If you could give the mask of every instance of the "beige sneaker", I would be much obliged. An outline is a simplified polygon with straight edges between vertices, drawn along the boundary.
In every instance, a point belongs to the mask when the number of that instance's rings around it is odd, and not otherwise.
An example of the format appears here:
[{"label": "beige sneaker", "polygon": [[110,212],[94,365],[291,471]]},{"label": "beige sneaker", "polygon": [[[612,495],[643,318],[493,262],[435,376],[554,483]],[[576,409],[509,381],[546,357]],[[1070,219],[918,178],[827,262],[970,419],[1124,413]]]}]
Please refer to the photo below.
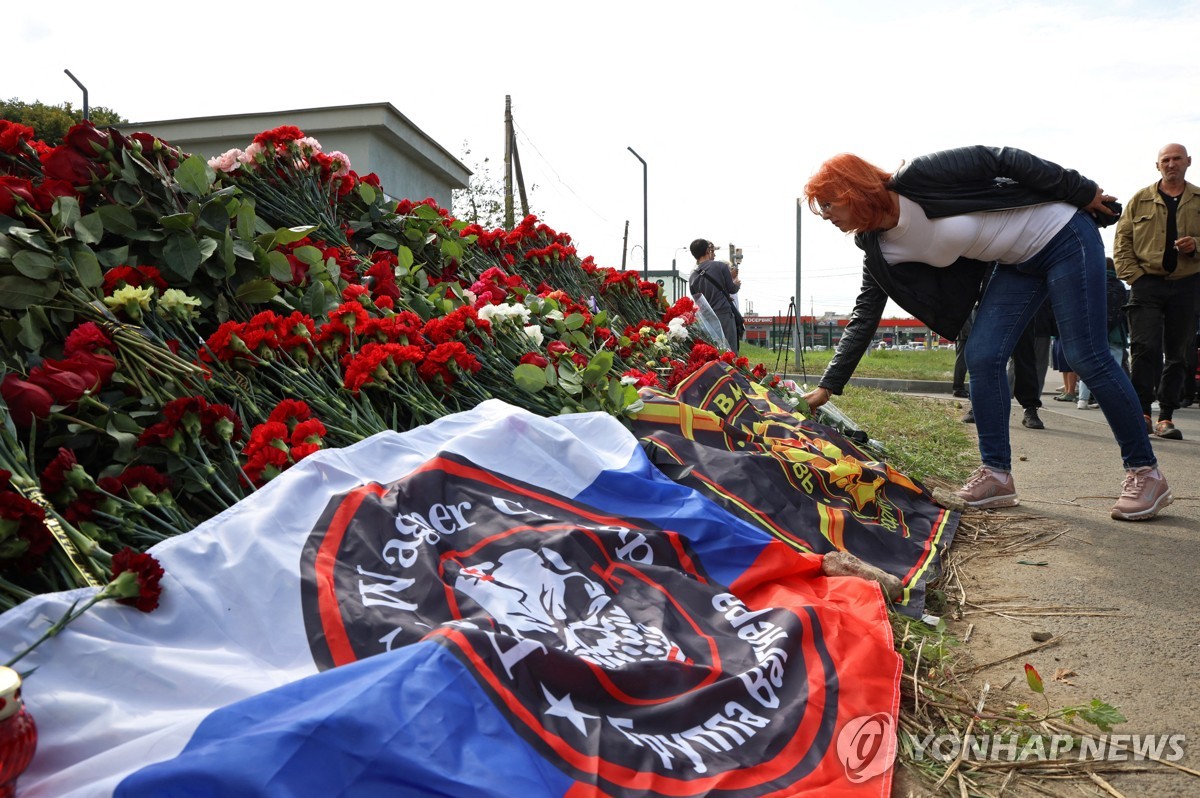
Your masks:
[{"label": "beige sneaker", "polygon": [[1146,466],[1140,468],[1127,470],[1120,498],[1111,511],[1111,517],[1118,520],[1135,521],[1151,519],[1161,510],[1173,501],[1173,496],[1165,479],[1157,467]]},{"label": "beige sneaker", "polygon": [[1017,506],[1019,501],[1011,474],[1007,472],[996,471],[986,466],[980,466],[955,494],[969,507],[982,509]]}]

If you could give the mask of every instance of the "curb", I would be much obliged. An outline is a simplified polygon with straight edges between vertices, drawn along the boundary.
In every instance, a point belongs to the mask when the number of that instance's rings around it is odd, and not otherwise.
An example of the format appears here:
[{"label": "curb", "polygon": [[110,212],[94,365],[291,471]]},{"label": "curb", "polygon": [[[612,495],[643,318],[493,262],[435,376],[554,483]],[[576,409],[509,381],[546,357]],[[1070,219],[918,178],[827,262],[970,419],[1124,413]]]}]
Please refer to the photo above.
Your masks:
[{"label": "curb", "polygon": [[952,383],[945,381],[911,380],[876,378],[861,378],[851,377],[848,384],[857,386],[902,393],[946,394],[951,395],[953,390]]}]

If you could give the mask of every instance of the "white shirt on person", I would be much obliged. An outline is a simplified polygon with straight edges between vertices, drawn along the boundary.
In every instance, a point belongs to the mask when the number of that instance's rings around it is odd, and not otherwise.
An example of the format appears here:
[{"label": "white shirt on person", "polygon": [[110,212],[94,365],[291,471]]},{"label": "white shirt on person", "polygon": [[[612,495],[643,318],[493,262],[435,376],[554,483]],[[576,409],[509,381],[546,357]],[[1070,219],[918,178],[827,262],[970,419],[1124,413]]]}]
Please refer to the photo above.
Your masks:
[{"label": "white shirt on person", "polygon": [[1052,202],[1011,209],[970,213],[929,220],[920,205],[901,195],[899,199],[899,220],[896,226],[880,235],[881,252],[888,263],[921,262],[937,267],[949,266],[962,256],[982,261],[1012,264],[1027,261],[1041,251],[1070,220],[1078,209],[1066,202]]}]

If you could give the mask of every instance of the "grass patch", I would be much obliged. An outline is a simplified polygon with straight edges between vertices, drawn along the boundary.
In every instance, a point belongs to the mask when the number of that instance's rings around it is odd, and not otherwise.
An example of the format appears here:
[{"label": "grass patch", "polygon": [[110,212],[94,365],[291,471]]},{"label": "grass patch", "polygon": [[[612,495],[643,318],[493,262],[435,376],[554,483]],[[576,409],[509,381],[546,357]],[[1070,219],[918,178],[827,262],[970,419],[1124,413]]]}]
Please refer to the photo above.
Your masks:
[{"label": "grass patch", "polygon": [[934,479],[959,484],[978,464],[978,453],[967,426],[961,423],[958,403],[924,398],[864,387],[848,386],[844,394],[834,399],[835,405],[871,437],[883,442],[886,462],[903,472],[922,480]]},{"label": "grass patch", "polygon": [[[859,377],[917,380],[952,381],[955,353],[953,349],[915,350],[871,350],[863,357],[854,373]],[[806,350],[803,354],[803,368],[798,367],[793,352],[777,352],[771,349],[743,343],[739,352],[753,363],[761,363],[772,373],[787,374],[793,378],[799,373],[801,377],[797,382],[807,381],[810,385],[815,384],[833,356],[832,351]]]}]

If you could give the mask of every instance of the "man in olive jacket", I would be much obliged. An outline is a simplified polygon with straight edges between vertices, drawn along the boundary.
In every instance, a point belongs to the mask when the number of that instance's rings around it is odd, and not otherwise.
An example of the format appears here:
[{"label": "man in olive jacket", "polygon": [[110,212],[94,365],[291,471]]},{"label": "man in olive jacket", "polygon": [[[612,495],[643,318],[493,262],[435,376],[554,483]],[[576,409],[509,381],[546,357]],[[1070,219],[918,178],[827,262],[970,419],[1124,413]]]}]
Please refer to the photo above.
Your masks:
[{"label": "man in olive jacket", "polygon": [[1114,259],[1118,276],[1130,285],[1130,300],[1127,306],[1131,352],[1131,379],[1150,427],[1151,404],[1158,399],[1160,420],[1151,428],[1156,436],[1169,439],[1183,438],[1171,419],[1182,398],[1188,346],[1194,346],[1198,292],[1200,288],[1200,189],[1184,180],[1191,160],[1182,144],[1165,145],[1159,152],[1156,165],[1162,179],[1136,192],[1126,205],[1115,229]]}]

